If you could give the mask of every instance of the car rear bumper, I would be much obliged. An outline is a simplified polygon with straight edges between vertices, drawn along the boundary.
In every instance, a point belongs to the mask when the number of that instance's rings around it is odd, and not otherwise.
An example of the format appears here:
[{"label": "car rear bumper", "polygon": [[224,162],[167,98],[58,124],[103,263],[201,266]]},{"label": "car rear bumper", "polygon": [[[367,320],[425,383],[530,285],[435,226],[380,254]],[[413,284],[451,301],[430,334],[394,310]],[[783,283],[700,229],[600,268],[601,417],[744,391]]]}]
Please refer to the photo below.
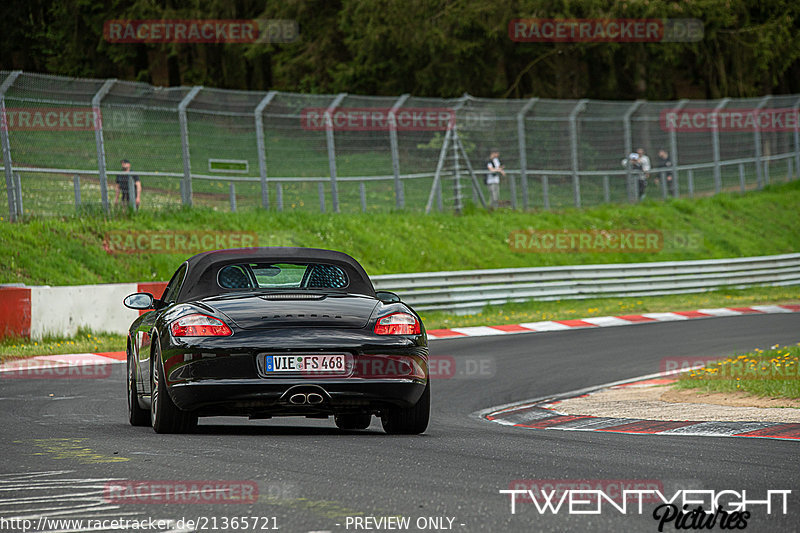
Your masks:
[{"label": "car rear bumper", "polygon": [[[365,331],[295,329],[254,332],[237,332],[235,344],[228,338],[192,338],[172,339],[162,348],[162,362],[170,395],[180,409],[197,411],[201,416],[218,415],[242,415],[259,416],[333,414],[348,412],[376,412],[387,407],[411,407],[419,400],[428,381],[428,350],[425,336],[378,336]],[[348,370],[341,374],[320,375],[313,373],[274,374],[266,371],[264,360],[266,355],[345,354]],[[313,405],[294,405],[289,402],[287,393],[295,389],[299,392],[313,391],[323,396],[324,401]]]},{"label": "car rear bumper", "polygon": [[[173,384],[169,386],[170,396],[180,409],[195,411],[201,416],[228,415],[254,416],[325,415],[353,412],[375,412],[392,407],[410,407],[417,403],[426,386],[427,380],[413,379],[394,379],[366,380],[354,378],[333,380],[312,381],[305,379],[238,379],[206,380]],[[322,402],[296,404],[289,401],[293,395],[306,395],[311,393],[320,394]]]}]

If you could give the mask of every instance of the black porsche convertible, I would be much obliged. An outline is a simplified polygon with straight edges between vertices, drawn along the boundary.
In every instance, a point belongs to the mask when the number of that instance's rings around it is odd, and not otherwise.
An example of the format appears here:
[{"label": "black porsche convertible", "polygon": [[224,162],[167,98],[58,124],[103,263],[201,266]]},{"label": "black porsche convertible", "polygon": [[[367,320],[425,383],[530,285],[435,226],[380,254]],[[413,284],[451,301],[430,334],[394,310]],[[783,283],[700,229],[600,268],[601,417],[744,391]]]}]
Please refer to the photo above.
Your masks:
[{"label": "black porsche convertible", "polygon": [[375,290],[362,266],[346,253],[306,248],[252,248],[211,251],[195,255],[180,265],[159,299],[148,293],[136,293],[125,298],[124,304],[131,309],[146,310],[130,327],[127,345],[129,421],[134,426],[151,425],[157,433],[191,432],[200,416],[248,416],[253,419],[281,416],[334,417],[335,425],[344,430],[367,429],[373,415],[380,416],[384,430],[391,434],[419,434],[427,429],[430,406],[427,335],[419,316],[393,293]]}]

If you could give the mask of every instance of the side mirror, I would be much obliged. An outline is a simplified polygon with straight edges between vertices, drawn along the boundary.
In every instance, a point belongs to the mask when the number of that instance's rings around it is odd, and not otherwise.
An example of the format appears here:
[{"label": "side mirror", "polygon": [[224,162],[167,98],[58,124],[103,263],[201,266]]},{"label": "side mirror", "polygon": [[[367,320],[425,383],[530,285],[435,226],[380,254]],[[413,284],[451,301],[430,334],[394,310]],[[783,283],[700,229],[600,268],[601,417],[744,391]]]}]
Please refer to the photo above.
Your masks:
[{"label": "side mirror", "polygon": [[396,294],[392,292],[388,291],[376,291],[376,295],[379,300],[384,303],[396,303],[401,302],[400,297]]},{"label": "side mirror", "polygon": [[123,302],[126,307],[136,310],[146,310],[154,308],[154,298],[152,294],[148,293],[135,293],[126,297]]}]

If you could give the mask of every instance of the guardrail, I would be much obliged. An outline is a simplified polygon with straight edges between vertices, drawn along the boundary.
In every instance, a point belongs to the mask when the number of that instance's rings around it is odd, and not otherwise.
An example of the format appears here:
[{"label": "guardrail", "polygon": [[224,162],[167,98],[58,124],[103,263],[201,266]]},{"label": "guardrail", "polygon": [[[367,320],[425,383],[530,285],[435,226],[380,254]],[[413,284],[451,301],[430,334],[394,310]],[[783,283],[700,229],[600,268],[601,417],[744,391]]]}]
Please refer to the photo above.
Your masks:
[{"label": "guardrail", "polygon": [[[714,260],[628,264],[612,264],[398,274],[370,276],[377,289],[397,292],[403,300],[418,310],[447,310],[457,313],[481,311],[485,305],[535,300],[580,299],[598,297],[629,297],[706,291],[724,287],[742,288],[757,285],[800,285],[800,253],[782,255]],[[11,336],[38,339],[48,335],[73,336],[81,326],[124,335],[130,324],[140,313],[121,306],[122,298],[134,292],[149,292],[160,296],[167,282],[143,282],[76,286],[51,286],[0,285],[0,339]]]},{"label": "guardrail", "polygon": [[521,268],[380,275],[371,277],[377,289],[395,291],[406,302],[418,310],[441,310],[467,314],[482,310],[484,306],[531,300],[550,300],[648,296],[702,292],[723,288],[744,288],[759,285],[779,286],[800,285],[800,253],[782,255],[708,260]]}]

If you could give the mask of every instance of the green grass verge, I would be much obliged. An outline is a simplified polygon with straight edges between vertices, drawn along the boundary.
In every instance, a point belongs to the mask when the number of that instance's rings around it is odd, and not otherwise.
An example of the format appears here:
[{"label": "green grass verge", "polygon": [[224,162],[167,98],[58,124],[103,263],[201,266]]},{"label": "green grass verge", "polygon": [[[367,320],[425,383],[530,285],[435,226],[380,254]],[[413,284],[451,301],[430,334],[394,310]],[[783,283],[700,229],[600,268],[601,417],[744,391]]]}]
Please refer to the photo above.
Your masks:
[{"label": "green grass verge", "polygon": [[76,335],[67,337],[48,336],[40,340],[9,338],[0,341],[0,360],[39,355],[49,355],[79,353],[95,353],[117,351],[124,351],[126,340],[124,335],[101,333],[95,333],[87,329],[81,329]]},{"label": "green grass verge", "polygon": [[[418,215],[407,213],[332,214],[254,211],[237,213],[218,212],[207,208],[144,211],[133,214],[123,211],[108,217],[98,215],[34,218],[16,224],[0,223],[0,283],[65,285],[166,280],[190,253],[163,253],[109,254],[103,247],[104,236],[111,231],[127,233],[138,231],[241,231],[257,233],[260,246],[304,246],[337,249],[351,254],[363,264],[370,275],[393,273],[512,267],[702,259],[789,253],[800,249],[800,180],[749,194],[725,194],[708,198],[675,200],[634,205],[606,205],[585,209],[522,212],[503,210],[492,213],[471,209],[461,216],[449,214]],[[695,247],[672,246],[656,253],[520,253],[509,248],[509,235],[513,230],[545,230],[569,229],[580,230],[618,229],[625,230],[651,230],[702,235],[702,243]]]},{"label": "green grass verge", "polygon": [[536,301],[508,304],[501,306],[487,306],[481,313],[459,316],[443,312],[420,312],[427,329],[490,325],[512,324],[550,320],[578,319],[599,316],[614,316],[658,312],[685,311],[705,308],[728,307],[740,307],[761,304],[800,303],[800,287],[756,287],[742,290],[725,289],[702,293],[630,298],[611,298],[578,300]]},{"label": "green grass verge", "polygon": [[800,344],[793,346],[774,346],[768,350],[757,349],[752,352],[734,355],[696,370],[683,374],[674,386],[680,389],[699,389],[704,392],[733,392],[740,391],[756,396],[763,397],[800,399]]}]

